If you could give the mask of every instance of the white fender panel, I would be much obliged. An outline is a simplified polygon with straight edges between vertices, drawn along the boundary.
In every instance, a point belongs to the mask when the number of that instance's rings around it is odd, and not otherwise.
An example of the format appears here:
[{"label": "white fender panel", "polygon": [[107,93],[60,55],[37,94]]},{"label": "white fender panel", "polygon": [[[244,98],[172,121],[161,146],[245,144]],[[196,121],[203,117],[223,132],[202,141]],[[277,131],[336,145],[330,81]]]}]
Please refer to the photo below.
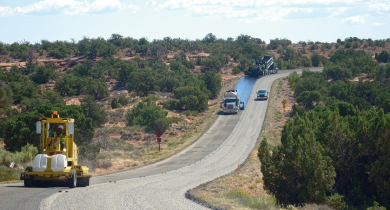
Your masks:
[{"label": "white fender panel", "polygon": [[66,156],[61,154],[56,154],[58,155],[53,155],[52,158],[51,164],[51,168],[53,172],[63,172],[64,170],[67,166],[67,158]]},{"label": "white fender panel", "polygon": [[35,172],[44,172],[46,170],[47,164],[47,159],[48,155],[44,154],[40,154],[36,155],[33,162],[33,166],[32,171]]}]

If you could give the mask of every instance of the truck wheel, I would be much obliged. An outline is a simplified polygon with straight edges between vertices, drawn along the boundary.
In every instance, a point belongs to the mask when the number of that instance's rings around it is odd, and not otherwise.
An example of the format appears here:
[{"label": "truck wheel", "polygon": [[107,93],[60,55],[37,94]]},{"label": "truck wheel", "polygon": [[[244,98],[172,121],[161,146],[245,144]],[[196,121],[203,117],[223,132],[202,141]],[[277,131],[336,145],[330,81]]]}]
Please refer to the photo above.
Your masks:
[{"label": "truck wheel", "polygon": [[72,176],[69,180],[68,178],[69,184],[69,188],[75,188],[77,185],[77,175],[75,170],[71,170],[72,174]]},{"label": "truck wheel", "polygon": [[84,187],[89,186],[89,183],[90,177],[87,177],[83,178],[78,178],[77,183],[77,187]]},{"label": "truck wheel", "polygon": [[27,178],[24,178],[24,186],[27,187],[32,187],[32,182],[31,177]]},{"label": "truck wheel", "polygon": [[90,177],[86,177],[88,178],[84,178],[84,182],[83,185],[84,187],[89,186]]},{"label": "truck wheel", "polygon": [[[24,179],[24,186],[27,187],[32,187],[33,185],[33,181],[31,176],[27,178],[25,176]],[[25,172],[30,172],[32,171],[32,167],[26,167]]]}]

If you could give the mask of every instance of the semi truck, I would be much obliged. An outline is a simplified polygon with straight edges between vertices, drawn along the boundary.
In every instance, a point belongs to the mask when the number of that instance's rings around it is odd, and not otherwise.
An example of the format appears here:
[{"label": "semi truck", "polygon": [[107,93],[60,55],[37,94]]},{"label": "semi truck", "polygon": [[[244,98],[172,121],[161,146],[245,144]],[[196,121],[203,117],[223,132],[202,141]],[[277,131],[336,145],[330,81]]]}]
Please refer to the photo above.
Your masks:
[{"label": "semi truck", "polygon": [[267,55],[262,58],[258,60],[254,61],[257,63],[252,66],[247,68],[244,72],[245,75],[250,75],[248,76],[255,77],[264,76],[270,74],[278,73],[278,69],[275,63],[272,55]]},{"label": "semi truck", "polygon": [[245,107],[244,102],[241,102],[239,98],[239,94],[238,94],[237,90],[229,90],[228,92],[227,90],[224,98],[222,103],[221,101],[221,107],[224,114],[233,113],[238,114],[239,111],[244,109]]},{"label": "semi truck", "polygon": [[24,181],[24,187],[30,187],[34,186],[40,182],[51,181],[64,182],[71,188],[78,186],[82,187],[89,186],[89,183],[91,176],[88,172],[88,167],[79,165],[78,160],[79,149],[74,141],[74,119],[68,118],[60,118],[59,113],[55,110],[50,118],[39,118],[36,124],[36,133],[40,135],[40,150],[42,153],[35,156],[32,167],[30,166],[26,168],[24,172],[21,173],[20,179]]}]

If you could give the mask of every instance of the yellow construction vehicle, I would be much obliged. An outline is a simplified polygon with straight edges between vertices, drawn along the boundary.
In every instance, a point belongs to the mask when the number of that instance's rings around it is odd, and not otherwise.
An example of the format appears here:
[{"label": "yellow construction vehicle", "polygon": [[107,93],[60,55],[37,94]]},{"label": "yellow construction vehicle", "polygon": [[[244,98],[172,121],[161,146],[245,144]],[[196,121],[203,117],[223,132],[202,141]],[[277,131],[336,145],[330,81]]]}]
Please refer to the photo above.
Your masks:
[{"label": "yellow construction vehicle", "polygon": [[29,187],[34,186],[37,182],[48,181],[59,181],[66,182],[70,188],[85,186],[89,186],[89,181],[91,177],[88,173],[88,167],[78,165],[78,158],[79,150],[77,146],[74,142],[74,119],[68,118],[60,118],[59,113],[55,110],[50,118],[39,118],[36,124],[36,130],[37,134],[41,134],[40,139],[40,149],[42,153],[34,157],[33,167],[27,167],[25,171],[21,175],[20,179],[24,181],[24,186]]}]

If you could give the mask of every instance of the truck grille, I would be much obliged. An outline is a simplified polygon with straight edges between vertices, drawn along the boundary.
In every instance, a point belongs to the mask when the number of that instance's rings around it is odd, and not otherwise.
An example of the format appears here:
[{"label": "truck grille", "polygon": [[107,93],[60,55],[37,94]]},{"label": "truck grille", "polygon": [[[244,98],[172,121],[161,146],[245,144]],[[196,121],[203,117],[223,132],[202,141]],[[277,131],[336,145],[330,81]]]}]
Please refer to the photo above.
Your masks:
[{"label": "truck grille", "polygon": [[231,104],[228,104],[227,107],[229,109],[233,109],[235,107]]}]

